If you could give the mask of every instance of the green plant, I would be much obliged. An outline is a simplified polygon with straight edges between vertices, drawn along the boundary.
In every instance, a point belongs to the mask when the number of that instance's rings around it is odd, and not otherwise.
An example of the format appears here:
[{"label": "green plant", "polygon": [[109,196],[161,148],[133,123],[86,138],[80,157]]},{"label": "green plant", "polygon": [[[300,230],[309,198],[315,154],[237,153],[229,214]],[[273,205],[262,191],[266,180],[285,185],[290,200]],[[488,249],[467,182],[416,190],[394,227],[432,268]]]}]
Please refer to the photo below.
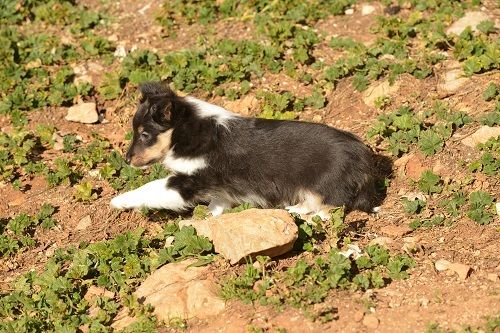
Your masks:
[{"label": "green plant", "polygon": [[13,255],[27,247],[32,247],[36,244],[36,240],[33,237],[38,226],[40,226],[45,229],[52,228],[57,223],[51,216],[56,212],[56,208],[49,204],[44,204],[37,215],[33,216],[22,213],[9,220],[0,219],[0,254],[3,256]]},{"label": "green plant", "polygon": [[[415,265],[414,261],[406,255],[402,254],[391,256],[387,250],[379,246],[375,245],[366,247],[364,255],[355,260],[344,256],[336,249],[332,249],[327,255],[317,257],[314,261],[310,262],[300,259],[292,266],[283,271],[269,272],[263,268],[259,269],[254,267],[251,263],[246,266],[244,271],[241,275],[227,279],[221,286],[221,295],[227,299],[239,299],[245,302],[257,302],[264,305],[269,304],[279,305],[287,304],[304,309],[308,316],[316,317],[312,305],[323,302],[331,289],[358,289],[379,288],[384,286],[392,279],[402,279],[407,278],[407,270]],[[327,311],[322,319],[331,320],[331,312]]]},{"label": "green plant", "polygon": [[500,159],[495,157],[492,153],[488,152],[484,152],[480,159],[470,164],[468,168],[470,172],[474,172],[479,171],[489,176],[495,176],[500,168]]},{"label": "green plant", "polygon": [[493,217],[492,209],[493,197],[489,193],[482,191],[476,191],[471,193],[469,198],[470,202],[470,206],[468,211],[467,216],[478,223],[482,225],[489,224]]},{"label": "green plant", "polygon": [[[0,315],[11,320],[0,323],[0,331],[19,331],[30,326],[34,331],[65,330],[76,331],[81,325],[88,325],[93,329],[106,330],[118,312],[126,307],[138,318],[135,328],[148,328],[147,332],[154,331],[155,320],[149,310],[138,303],[131,293],[148,274],[163,264],[194,256],[199,257],[211,252],[212,244],[205,238],[197,236],[192,227],[179,229],[176,223],[166,225],[162,232],[152,238],[147,238],[141,229],[119,235],[115,238],[90,244],[81,244],[78,248],[58,249],[41,272],[29,272],[21,276],[13,283],[11,292],[0,296]],[[100,298],[95,305],[83,297],[91,285],[113,292],[112,298]],[[95,306],[100,310],[97,316],[90,315],[88,311],[91,306]],[[171,246],[165,246],[167,237],[174,237]]]},{"label": "green plant", "polygon": [[442,192],[441,179],[440,177],[429,170],[425,170],[421,175],[420,178],[417,183],[419,189],[423,192],[427,194],[440,193]]},{"label": "green plant", "polygon": [[483,99],[486,101],[490,101],[497,98],[498,97],[500,93],[500,89],[498,85],[497,86],[494,82],[490,82],[488,85],[487,89],[483,92]]},{"label": "green plant", "polygon": [[411,214],[416,214],[420,213],[422,209],[426,206],[426,201],[418,199],[412,200],[407,199],[409,198],[403,198],[402,201],[403,206],[406,213]]},{"label": "green plant", "polygon": [[86,181],[76,185],[75,188],[75,197],[77,200],[86,202],[97,199],[98,195],[95,191],[91,182]]},{"label": "green plant", "polygon": [[391,154],[398,156],[409,151],[411,146],[416,144],[425,155],[433,155],[442,149],[446,141],[453,133],[454,129],[458,128],[463,126],[471,121],[470,117],[461,112],[453,112],[445,105],[437,102],[432,109],[419,114],[415,113],[412,109],[406,106],[402,106],[392,113],[382,115],[378,117],[378,121],[367,133],[368,138],[373,138],[378,137],[382,138],[388,149]]},{"label": "green plant", "polygon": [[443,226],[445,222],[445,217],[441,215],[437,215],[429,219],[422,219],[418,218],[412,221],[409,225],[410,228],[415,230],[421,227],[425,228],[429,228],[437,226]]}]

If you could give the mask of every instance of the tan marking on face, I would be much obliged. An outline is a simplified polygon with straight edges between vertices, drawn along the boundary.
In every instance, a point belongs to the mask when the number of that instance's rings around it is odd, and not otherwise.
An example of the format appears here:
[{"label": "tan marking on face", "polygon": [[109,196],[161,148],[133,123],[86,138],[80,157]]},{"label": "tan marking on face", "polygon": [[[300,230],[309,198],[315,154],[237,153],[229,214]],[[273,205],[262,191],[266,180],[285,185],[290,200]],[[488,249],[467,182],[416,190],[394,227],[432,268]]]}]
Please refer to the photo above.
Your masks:
[{"label": "tan marking on face", "polygon": [[151,163],[156,162],[164,158],[171,146],[172,129],[171,129],[157,136],[157,140],[155,144],[140,151],[135,152],[131,159],[131,165],[135,167],[143,166]]}]

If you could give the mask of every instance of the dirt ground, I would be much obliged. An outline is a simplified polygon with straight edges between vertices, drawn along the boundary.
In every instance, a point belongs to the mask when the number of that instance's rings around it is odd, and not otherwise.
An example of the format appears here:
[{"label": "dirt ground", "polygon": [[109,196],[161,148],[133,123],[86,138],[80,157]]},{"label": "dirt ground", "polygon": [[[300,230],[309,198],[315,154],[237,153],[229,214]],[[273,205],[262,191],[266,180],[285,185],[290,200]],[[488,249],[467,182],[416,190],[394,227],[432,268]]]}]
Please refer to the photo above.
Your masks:
[{"label": "dirt ground", "polygon": [[[338,309],[338,318],[326,324],[309,320],[300,310],[289,308],[279,311],[270,307],[230,302],[222,315],[208,320],[200,321],[195,319],[188,321],[187,332],[246,332],[259,328],[271,332],[283,327],[288,332],[424,332],[432,321],[447,329],[457,329],[469,325],[484,325],[485,316],[499,315],[500,307],[500,222],[498,216],[492,224],[483,227],[465,217],[450,226],[426,229],[422,227],[408,234],[385,235],[381,230],[384,226],[403,226],[411,220],[401,209],[400,197],[411,191],[404,169],[396,167],[380,214],[350,213],[345,222],[356,227],[357,241],[362,245],[379,236],[389,236],[393,241],[391,248],[399,250],[409,241],[414,242],[419,249],[414,258],[417,263],[408,280],[396,281],[383,288],[364,292],[335,291],[330,294],[325,304]],[[42,267],[54,249],[85,241],[99,241],[138,227],[153,231],[157,223],[135,212],[116,212],[109,207],[109,201],[116,193],[105,181],[95,181],[102,190],[99,199],[89,204],[75,203],[70,187],[59,186],[51,189],[41,177],[25,181],[28,189],[24,192],[17,191],[7,184],[0,184],[0,217],[10,217],[22,212],[35,212],[47,201],[59,208],[54,217],[60,222],[55,229],[43,231],[36,235],[39,245],[33,249],[11,258],[0,259],[0,288],[7,290],[11,280],[25,272]],[[128,49],[135,47],[164,51],[187,48],[194,43],[197,35],[206,33],[202,26],[194,25],[181,28],[176,37],[166,37],[154,19],[162,2],[157,0],[142,2],[128,0],[113,2],[87,0],[88,7],[106,11],[113,22],[101,32],[104,36],[113,36]],[[299,119],[320,122],[354,132],[363,138],[380,111],[363,103],[362,94],[352,88],[350,79],[344,79],[330,94],[325,108],[301,113]],[[98,102],[100,109],[105,110],[106,123],[91,125],[72,123],[65,120],[66,108],[54,108],[48,112],[31,112],[30,126],[40,123],[52,123],[63,133],[74,133],[82,136],[84,142],[90,140],[92,132],[97,132],[125,151],[126,147],[122,140],[130,125],[130,117],[134,111],[134,103]],[[457,166],[456,160],[470,161],[479,156],[477,152],[461,144],[460,140],[478,128],[468,127],[457,131],[441,152],[431,157],[415,154],[414,159],[452,181],[463,179],[462,169]],[[480,97],[488,83],[492,81],[500,82],[500,72],[491,72],[482,76],[474,76],[461,92],[443,99],[452,106],[456,106],[471,115],[480,115],[492,107]],[[329,18],[318,22],[315,27],[328,35],[348,36],[369,44],[372,40],[369,28],[374,22],[374,16],[361,16],[357,10],[353,15]],[[406,103],[417,108],[430,104],[437,95],[436,87],[438,79],[435,75],[420,81],[404,74],[399,80],[400,87],[393,100],[394,106]],[[249,38],[251,33],[244,23],[223,22],[215,24],[212,38]],[[287,89],[297,94],[306,94],[309,88],[281,77],[269,76],[258,84],[271,90]],[[461,279],[455,274],[435,271],[434,263],[438,258],[469,265],[471,269],[467,279]],[[500,200],[500,178],[483,179],[478,174],[474,187],[486,189]],[[80,231],[76,230],[77,223],[89,214],[93,222],[90,228]],[[232,107],[238,113],[238,102],[231,102],[222,97],[214,97],[211,102]],[[335,54],[320,46],[317,51],[327,62],[335,59]],[[379,322],[378,328],[369,328],[362,321],[368,316],[376,317]],[[9,130],[9,121],[0,118],[2,129]],[[58,153],[47,151],[43,157],[50,160]],[[258,113],[258,109],[251,109],[249,114]],[[164,328],[167,332],[174,329]]]}]

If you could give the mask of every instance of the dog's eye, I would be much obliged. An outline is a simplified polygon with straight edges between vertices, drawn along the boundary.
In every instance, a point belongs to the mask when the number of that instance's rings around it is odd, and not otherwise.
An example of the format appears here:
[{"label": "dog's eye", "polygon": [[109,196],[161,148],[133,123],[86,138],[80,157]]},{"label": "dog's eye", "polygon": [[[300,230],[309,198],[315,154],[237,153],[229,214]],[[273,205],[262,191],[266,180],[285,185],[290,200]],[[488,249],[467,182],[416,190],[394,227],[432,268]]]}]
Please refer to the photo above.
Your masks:
[{"label": "dog's eye", "polygon": [[146,141],[150,139],[151,137],[152,136],[148,133],[143,131],[143,132],[140,133],[140,139],[144,141]]}]

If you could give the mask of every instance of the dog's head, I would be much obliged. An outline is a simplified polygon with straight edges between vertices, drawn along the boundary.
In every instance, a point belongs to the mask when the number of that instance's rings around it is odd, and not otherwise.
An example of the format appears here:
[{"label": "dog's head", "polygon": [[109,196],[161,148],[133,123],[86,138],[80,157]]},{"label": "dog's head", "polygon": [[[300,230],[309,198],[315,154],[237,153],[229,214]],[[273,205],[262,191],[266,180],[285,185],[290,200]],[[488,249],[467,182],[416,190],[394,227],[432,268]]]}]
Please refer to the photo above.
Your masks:
[{"label": "dog's head", "polygon": [[130,147],[126,155],[126,159],[127,163],[135,167],[146,167],[163,159],[168,151],[171,147],[172,123],[172,113],[177,96],[166,84],[159,82],[150,82],[141,84],[139,88],[142,95],[138,109],[133,119],[133,139]]}]

